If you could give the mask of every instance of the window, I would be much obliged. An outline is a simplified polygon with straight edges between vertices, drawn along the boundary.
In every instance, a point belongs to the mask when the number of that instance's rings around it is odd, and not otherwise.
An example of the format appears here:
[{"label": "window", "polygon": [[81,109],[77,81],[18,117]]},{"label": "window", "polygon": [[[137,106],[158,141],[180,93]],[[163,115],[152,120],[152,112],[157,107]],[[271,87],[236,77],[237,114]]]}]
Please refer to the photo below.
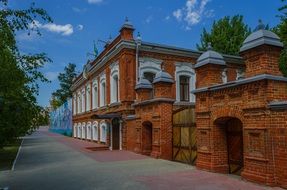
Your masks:
[{"label": "window", "polygon": [[75,93],[73,96],[73,115],[76,115],[77,113],[77,97]]},{"label": "window", "polygon": [[82,108],[81,106],[81,112],[85,112],[85,89],[82,90],[81,99],[81,104]]},{"label": "window", "polygon": [[189,82],[190,78],[186,76],[180,76],[180,101],[188,101],[189,103]]},{"label": "window", "polygon": [[118,102],[119,102],[119,84],[118,75],[115,75],[111,77],[111,103]]},{"label": "window", "polygon": [[106,84],[107,83],[103,82],[101,84],[101,89],[100,90],[101,94],[100,99],[100,105],[101,107],[106,105]]},{"label": "window", "polygon": [[179,62],[175,64],[176,68],[175,72],[176,84],[176,102],[178,102],[178,103],[182,101],[185,102],[195,102],[195,95],[190,92],[195,89],[195,86],[196,78],[194,70],[192,67],[193,64],[191,63]]},{"label": "window", "polygon": [[93,99],[92,98],[93,103],[92,108],[94,109],[98,108],[98,82],[96,81],[94,81],[93,85],[93,89],[92,93]]},{"label": "window", "polygon": [[106,74],[104,73],[102,73],[100,77],[100,107],[102,107],[106,105]]},{"label": "window", "polygon": [[100,131],[100,141],[102,142],[106,142],[107,128],[106,124],[104,121],[102,124],[101,122]]},{"label": "window", "polygon": [[96,141],[98,141],[98,124],[96,121],[93,123],[92,130],[92,139]]},{"label": "window", "polygon": [[118,62],[115,62],[110,65],[110,72],[111,70],[110,77],[110,98],[111,96],[110,103],[120,102],[119,97],[119,66]]},{"label": "window", "polygon": [[144,78],[148,80],[149,80],[152,84],[155,77],[155,74],[151,72],[145,72],[144,74]]},{"label": "window", "polygon": [[90,104],[91,106],[91,97],[90,88],[90,84],[88,84],[86,88],[86,110],[87,112],[90,111],[91,107]]},{"label": "window", "polygon": [[78,114],[81,113],[81,102],[82,104],[81,100],[81,96],[80,92],[78,92],[78,96],[77,107],[77,112]]}]

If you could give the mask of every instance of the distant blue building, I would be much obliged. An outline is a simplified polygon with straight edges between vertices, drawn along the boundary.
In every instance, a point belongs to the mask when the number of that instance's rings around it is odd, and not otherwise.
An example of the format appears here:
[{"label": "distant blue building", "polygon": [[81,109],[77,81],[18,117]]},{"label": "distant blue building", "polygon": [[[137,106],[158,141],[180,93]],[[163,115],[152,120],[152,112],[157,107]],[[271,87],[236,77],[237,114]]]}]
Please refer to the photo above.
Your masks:
[{"label": "distant blue building", "polygon": [[62,134],[68,135],[72,135],[72,99],[68,99],[62,106],[55,110],[51,112],[50,113],[50,131]]}]

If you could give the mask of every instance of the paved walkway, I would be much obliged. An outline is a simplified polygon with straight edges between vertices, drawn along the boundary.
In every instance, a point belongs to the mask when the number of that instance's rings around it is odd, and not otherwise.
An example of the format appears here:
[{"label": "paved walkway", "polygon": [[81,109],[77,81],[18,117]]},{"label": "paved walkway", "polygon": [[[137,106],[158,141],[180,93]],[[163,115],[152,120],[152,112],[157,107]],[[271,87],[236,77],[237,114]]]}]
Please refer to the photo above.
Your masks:
[{"label": "paved walkway", "polygon": [[179,163],[158,159],[154,159],[141,155],[126,151],[92,151],[85,148],[90,147],[94,144],[87,142],[47,132],[45,129],[41,129],[32,135],[25,138],[14,171],[6,171],[0,173],[0,189],[4,187],[9,187],[9,190],[47,190],[56,190],[60,189],[69,190],[82,190],[97,189],[101,190],[110,189],[134,189],[138,190],[145,189],[187,189],[204,190],[239,189],[250,190],[273,189],[243,181],[237,177],[206,172],[198,170],[191,166]]}]

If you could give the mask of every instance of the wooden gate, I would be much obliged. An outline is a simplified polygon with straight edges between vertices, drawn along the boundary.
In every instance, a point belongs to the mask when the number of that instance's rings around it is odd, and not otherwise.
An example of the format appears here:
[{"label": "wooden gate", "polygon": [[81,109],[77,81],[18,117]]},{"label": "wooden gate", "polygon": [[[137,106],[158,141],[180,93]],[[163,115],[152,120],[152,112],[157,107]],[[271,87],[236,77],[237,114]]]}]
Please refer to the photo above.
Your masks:
[{"label": "wooden gate", "polygon": [[195,121],[195,109],[193,108],[185,108],[187,109],[182,109],[173,113],[173,160],[186,163],[193,165],[195,165],[196,160],[197,156],[196,130]]}]

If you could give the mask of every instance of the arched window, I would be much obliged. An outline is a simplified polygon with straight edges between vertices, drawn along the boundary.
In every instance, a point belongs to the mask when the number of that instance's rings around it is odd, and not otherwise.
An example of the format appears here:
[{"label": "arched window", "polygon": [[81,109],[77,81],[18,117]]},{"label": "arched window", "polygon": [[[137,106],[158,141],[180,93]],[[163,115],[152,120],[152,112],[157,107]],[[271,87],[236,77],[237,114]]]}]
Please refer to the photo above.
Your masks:
[{"label": "arched window", "polygon": [[102,142],[106,142],[107,134],[107,127],[106,122],[101,122],[100,129],[100,141]]},{"label": "arched window", "polygon": [[152,84],[155,77],[155,73],[151,72],[144,72],[144,78],[148,80],[149,80]]},{"label": "arched window", "polygon": [[73,115],[76,115],[77,113],[77,96],[75,93],[73,96]]},{"label": "arched window", "polygon": [[92,130],[92,138],[94,141],[98,141],[98,123],[96,120],[94,123],[93,121]]},{"label": "arched window", "polygon": [[77,106],[77,112],[78,114],[81,113],[81,102],[82,104],[81,99],[81,94],[79,91],[78,94],[77,99],[78,97]]},{"label": "arched window", "polygon": [[81,127],[81,123],[78,123],[77,130],[77,136],[78,138],[82,138],[82,133],[81,130],[82,132]]},{"label": "arched window", "polygon": [[87,135],[86,135],[88,140],[91,140],[92,138],[91,139],[92,135],[92,129],[91,122],[88,122],[87,125],[86,129],[87,127],[86,132],[87,130]]},{"label": "arched window", "polygon": [[189,102],[189,83],[190,77],[186,76],[181,76],[179,77],[180,83],[180,101],[185,101]]},{"label": "arched window", "polygon": [[75,122],[73,129],[73,137],[77,137],[77,124]]},{"label": "arched window", "polygon": [[85,112],[85,87],[82,91],[81,96],[81,101],[82,99],[81,104],[82,108],[81,106],[81,112]]},{"label": "arched window", "polygon": [[110,75],[110,94],[111,92],[110,96],[111,98],[110,103],[120,102],[119,101],[119,67],[118,62],[116,62],[110,65],[111,74]]},{"label": "arched window", "polygon": [[91,95],[90,91],[91,93],[90,88],[90,84],[88,84],[86,88],[86,110],[87,112],[90,111],[91,107],[90,104],[91,106]]},{"label": "arched window", "polygon": [[94,109],[98,108],[98,84],[97,80],[94,80],[93,85],[93,89],[92,94],[93,98],[92,101],[93,103],[92,108]]},{"label": "arched window", "polygon": [[195,102],[195,95],[190,92],[195,89],[195,85],[196,79],[194,70],[191,63],[176,63],[176,69],[175,73],[176,83],[176,102],[182,102],[180,101],[187,102]]},{"label": "arched window", "polygon": [[82,139],[86,139],[86,124],[84,123],[82,123]]},{"label": "arched window", "polygon": [[106,105],[106,76],[107,75],[103,74],[102,75],[100,78],[100,107],[102,107]]}]

